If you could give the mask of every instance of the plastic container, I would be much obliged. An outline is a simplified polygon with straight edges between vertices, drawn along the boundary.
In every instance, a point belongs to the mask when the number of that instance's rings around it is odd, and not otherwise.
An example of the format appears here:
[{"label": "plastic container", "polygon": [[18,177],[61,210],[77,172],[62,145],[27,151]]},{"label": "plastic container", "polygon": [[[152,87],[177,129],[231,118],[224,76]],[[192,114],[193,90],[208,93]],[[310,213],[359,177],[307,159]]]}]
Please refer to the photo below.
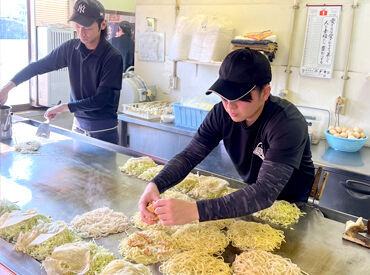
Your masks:
[{"label": "plastic container", "polygon": [[173,108],[174,108],[175,118],[175,122],[176,126],[179,126],[197,130],[204,119],[208,113],[208,110],[205,110],[187,106],[182,105],[182,103],[178,102],[172,104]]},{"label": "plastic container", "polygon": [[326,130],[325,133],[326,138],[330,146],[334,149],[345,152],[355,152],[361,149],[365,144],[368,138],[367,135],[365,138],[361,139],[350,139],[346,138],[338,137],[335,136],[330,134],[328,130]]}]

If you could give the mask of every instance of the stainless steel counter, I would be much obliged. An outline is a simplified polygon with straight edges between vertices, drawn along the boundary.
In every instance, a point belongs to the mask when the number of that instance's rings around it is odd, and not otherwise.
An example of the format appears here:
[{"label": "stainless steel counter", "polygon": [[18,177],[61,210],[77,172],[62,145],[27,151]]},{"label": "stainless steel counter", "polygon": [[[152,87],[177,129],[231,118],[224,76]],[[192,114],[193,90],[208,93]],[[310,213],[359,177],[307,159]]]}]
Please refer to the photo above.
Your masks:
[{"label": "stainless steel counter", "polygon": [[[131,156],[139,156],[141,153],[55,128],[51,134],[50,140],[44,142],[36,154],[21,154],[13,150],[15,139],[19,141],[33,139],[37,124],[17,123],[14,127],[14,140],[0,142],[1,156],[0,174],[1,196],[18,202],[22,209],[37,208],[41,214],[49,215],[55,220],[71,221],[75,215],[90,211],[99,207],[106,206],[130,216],[137,211],[137,202],[146,185],[145,182],[121,173],[118,168]],[[370,263],[369,250],[342,240],[341,235],[344,229],[344,224],[323,217],[317,207],[303,205],[308,214],[302,218],[295,230],[286,232],[286,242],[277,253],[290,258],[305,271],[311,274],[370,274]],[[9,244],[0,239],[0,261],[18,274],[43,274],[38,262],[20,253],[15,252]],[[118,241],[124,237],[126,233],[120,233],[97,240],[98,245],[103,245],[118,256]],[[233,185],[238,185],[236,181],[231,181]]]}]

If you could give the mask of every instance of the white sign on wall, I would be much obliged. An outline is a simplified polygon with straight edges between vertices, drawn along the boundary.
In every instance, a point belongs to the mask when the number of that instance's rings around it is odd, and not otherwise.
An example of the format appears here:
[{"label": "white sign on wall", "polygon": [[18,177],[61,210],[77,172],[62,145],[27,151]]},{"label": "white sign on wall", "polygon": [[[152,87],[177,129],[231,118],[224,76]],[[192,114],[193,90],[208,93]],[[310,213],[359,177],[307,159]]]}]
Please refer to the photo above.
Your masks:
[{"label": "white sign on wall", "polygon": [[164,51],[165,35],[164,33],[154,32],[144,32],[138,34],[138,59],[142,61],[159,62],[164,62],[164,55],[165,55]]},{"label": "white sign on wall", "polygon": [[335,54],[336,42],[340,17],[341,5],[330,6],[326,5],[315,5],[311,6],[308,6],[306,29],[304,46],[300,70],[300,74],[304,76],[324,78],[332,78],[333,66]]}]

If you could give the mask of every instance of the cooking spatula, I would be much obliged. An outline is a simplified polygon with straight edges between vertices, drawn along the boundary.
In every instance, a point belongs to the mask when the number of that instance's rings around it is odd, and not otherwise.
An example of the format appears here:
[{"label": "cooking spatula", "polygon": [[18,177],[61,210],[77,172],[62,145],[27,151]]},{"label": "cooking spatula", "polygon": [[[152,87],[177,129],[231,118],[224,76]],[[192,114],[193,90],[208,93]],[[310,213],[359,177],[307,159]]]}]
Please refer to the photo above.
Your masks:
[{"label": "cooking spatula", "polygon": [[[36,134],[36,136],[42,137],[48,139],[50,136],[50,120],[48,119],[44,122],[40,123],[40,125],[38,127]],[[61,103],[60,99],[57,105],[59,105]]]},{"label": "cooking spatula", "polygon": [[40,125],[38,127],[36,134],[36,136],[42,137],[48,139],[50,136],[50,120],[48,119],[44,122],[40,123]]}]

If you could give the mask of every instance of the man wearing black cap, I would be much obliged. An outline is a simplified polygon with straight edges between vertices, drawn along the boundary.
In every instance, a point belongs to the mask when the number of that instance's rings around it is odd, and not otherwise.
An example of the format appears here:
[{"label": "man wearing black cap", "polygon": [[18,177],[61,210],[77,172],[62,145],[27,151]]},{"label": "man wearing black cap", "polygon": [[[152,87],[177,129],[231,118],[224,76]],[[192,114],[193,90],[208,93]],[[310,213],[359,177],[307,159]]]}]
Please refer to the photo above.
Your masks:
[{"label": "man wearing black cap", "polygon": [[119,25],[119,30],[117,36],[108,41],[121,53],[123,60],[123,72],[124,72],[130,67],[134,65],[134,42],[132,38],[131,28],[131,24],[127,21],[121,21]]},{"label": "man wearing black cap", "polygon": [[[310,145],[306,121],[294,105],[283,99],[270,95],[271,68],[267,58],[260,52],[248,49],[242,49],[231,52],[222,63],[219,73],[219,78],[206,93],[215,93],[221,97],[222,102],[215,105],[204,120],[191,142],[183,151],[170,160],[164,168],[148,185],[141,197],[139,204],[142,220],[150,224],[155,223],[149,219],[154,216],[145,207],[149,202],[154,201],[155,212],[164,225],[184,224],[196,220],[203,221],[239,217],[253,213],[271,206],[276,199],[286,200],[292,202],[307,201],[314,177],[314,167],[311,158]],[[159,194],[178,183],[217,146],[221,139],[242,180],[248,184],[242,189],[220,198],[190,202],[174,199],[159,199]]]},{"label": "man wearing black cap", "polygon": [[98,0],[79,0],[75,3],[73,13],[69,21],[73,21],[79,38],[70,40],[53,50],[50,54],[36,62],[30,64],[13,77],[11,81],[0,90],[0,102],[5,103],[9,92],[12,88],[36,75],[68,67],[71,89],[70,102],[49,108],[44,115],[47,119],[52,119],[61,112],[66,111],[73,112],[75,117],[73,129],[78,132],[109,142],[118,143],[117,118],[117,111],[122,80],[122,58],[119,52],[105,39],[106,33],[105,9]]}]

